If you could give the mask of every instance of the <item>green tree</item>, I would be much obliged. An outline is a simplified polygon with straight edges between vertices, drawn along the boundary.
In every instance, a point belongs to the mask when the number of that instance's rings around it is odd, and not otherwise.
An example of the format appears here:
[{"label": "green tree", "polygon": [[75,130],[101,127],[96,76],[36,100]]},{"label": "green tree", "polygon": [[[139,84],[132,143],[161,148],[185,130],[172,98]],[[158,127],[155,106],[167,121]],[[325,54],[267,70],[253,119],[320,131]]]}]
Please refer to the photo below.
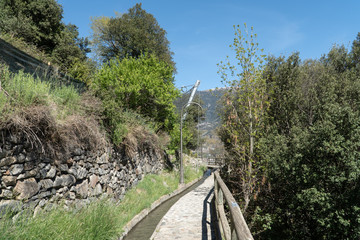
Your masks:
[{"label": "green tree", "polygon": [[157,21],[153,15],[148,13],[142,9],[141,4],[136,4],[135,6],[129,9],[127,13],[123,14],[119,14],[115,17],[100,17],[92,19],[93,41],[97,53],[104,62],[117,57],[121,59],[128,57],[138,58],[146,53],[154,54],[158,59],[167,63],[175,67],[175,64],[172,59],[173,54],[170,50],[169,46],[169,42],[166,37],[166,31],[160,27]]},{"label": "green tree", "polygon": [[[74,74],[74,68],[79,69],[79,65],[82,65],[82,68],[88,68],[89,72],[93,72],[89,68],[93,67],[87,59],[86,54],[90,52],[90,50],[88,46],[89,42],[87,38],[79,38],[79,34],[78,27],[72,24],[68,24],[63,26],[64,28],[58,36],[56,40],[56,45],[51,54],[54,63],[60,66],[60,71],[71,74],[79,76],[81,74]],[[88,80],[84,79],[85,83]],[[77,66],[73,66],[75,63]]]},{"label": "green tree", "polygon": [[271,214],[271,229],[262,233],[258,238],[267,239],[358,239],[360,235],[360,223],[359,218],[360,206],[357,200],[360,194],[359,182],[360,172],[359,152],[360,140],[360,78],[352,63],[352,53],[342,46],[336,46],[325,56],[319,60],[309,60],[301,62],[298,54],[294,54],[289,57],[270,58],[266,68],[268,84],[272,85],[274,90],[270,94],[272,103],[269,109],[268,128],[272,130],[262,138],[262,153],[268,157],[267,175],[269,186],[267,190],[262,192],[256,204],[260,205],[265,213]]},{"label": "green tree", "polygon": [[91,59],[88,58],[83,60],[78,58],[74,58],[70,66],[67,70],[67,74],[74,78],[79,80],[87,84],[87,85],[91,85],[91,83],[93,80],[93,78],[96,73],[96,62]]},{"label": "green tree", "polygon": [[261,135],[264,125],[266,110],[268,107],[266,83],[263,73],[263,68],[265,57],[261,52],[256,41],[256,34],[253,33],[253,27],[249,33],[245,24],[245,30],[243,34],[239,26],[234,26],[235,34],[233,44],[229,46],[234,50],[237,63],[233,64],[228,56],[226,61],[219,64],[219,72],[223,83],[228,89],[223,96],[223,107],[221,117],[222,125],[219,131],[220,136],[228,153],[227,167],[229,168],[229,181],[235,184],[234,189],[238,189],[238,193],[242,196],[240,200],[244,203],[243,208],[246,213],[250,200],[254,197],[258,183],[261,179],[261,175],[263,164],[256,151],[258,145],[257,141]]},{"label": "green tree", "polygon": [[360,31],[357,35],[356,39],[353,42],[351,52],[351,57],[354,68],[355,67],[360,70]]},{"label": "green tree", "polygon": [[[128,109],[134,111],[143,116],[149,118],[156,123],[155,131],[165,130],[169,132],[173,129],[175,118],[175,107],[172,101],[180,94],[173,84],[173,68],[166,63],[161,61],[154,55],[143,55],[137,59],[132,57],[121,59],[115,59],[103,65],[91,86],[96,92],[98,96],[102,99],[112,130],[116,132],[117,118],[121,119],[122,109]],[[116,141],[121,141],[121,138]]]},{"label": "green tree", "polygon": [[[86,60],[86,54],[91,51],[88,46],[89,42],[87,38],[80,38],[78,28],[72,24],[65,25],[62,21],[63,8],[54,0],[36,0],[32,1],[26,0],[22,1],[18,0],[5,0],[0,2],[0,33],[6,33],[23,40],[30,45],[34,45],[40,50],[45,52],[52,59],[52,63],[58,66],[62,72],[69,73],[70,69],[74,63],[81,64],[85,67],[91,67]],[[74,72],[72,68],[71,72]]]},{"label": "green tree", "polygon": [[40,49],[50,53],[55,47],[57,45],[56,40],[58,36],[62,31],[63,25],[61,21],[63,12],[62,7],[54,0],[2,0],[0,3],[0,32],[11,34],[27,42],[35,45]]}]

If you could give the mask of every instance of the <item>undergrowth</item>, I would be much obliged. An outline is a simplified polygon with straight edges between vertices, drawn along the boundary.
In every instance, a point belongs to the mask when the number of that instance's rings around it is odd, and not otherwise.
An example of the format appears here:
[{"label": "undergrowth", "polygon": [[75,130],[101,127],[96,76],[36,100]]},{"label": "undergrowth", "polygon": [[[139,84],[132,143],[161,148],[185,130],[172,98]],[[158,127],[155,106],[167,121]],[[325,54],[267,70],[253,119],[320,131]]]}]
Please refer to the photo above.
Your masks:
[{"label": "undergrowth", "polygon": [[[21,72],[16,74],[12,73],[5,66],[0,66],[0,130],[15,135],[23,136],[38,150],[51,157],[55,156],[60,159],[66,158],[74,148],[79,147],[89,150],[96,150],[105,146],[105,140],[100,128],[98,121],[100,109],[95,109],[98,105],[96,98],[89,96],[89,94],[80,95],[74,87],[59,85],[33,77],[32,75]],[[95,107],[91,108],[87,107],[90,101]]]},{"label": "undergrowth", "polygon": [[[98,200],[92,203],[78,211],[70,211],[66,210],[62,207],[58,207],[50,212],[43,212],[32,218],[32,212],[24,213],[14,221],[11,219],[14,215],[8,214],[0,217],[0,239],[26,239],[30,240],[53,239],[61,240],[70,239],[76,239],[80,240],[84,239],[116,239],[123,231],[124,226],[136,215],[146,208],[150,207],[153,202],[162,196],[170,193],[178,187],[179,178],[178,173],[165,171],[161,174],[157,175],[150,174],[145,176],[143,180],[134,188],[128,191],[123,200],[117,203],[110,199],[104,199]],[[185,179],[189,182],[200,176],[201,178],[203,172],[187,167],[185,173]]]},{"label": "undergrowth", "polygon": [[[15,74],[10,72],[6,66],[0,66],[1,98],[1,107],[3,110],[1,113],[3,118],[6,118],[6,116],[15,112],[21,108],[30,106],[41,105],[52,107],[53,113],[56,113],[60,117],[64,117],[78,112],[80,103],[80,95],[73,86],[61,86],[47,81],[43,81],[39,78],[35,78],[31,75],[20,71],[19,73]],[[58,108],[62,110],[60,112]]]}]

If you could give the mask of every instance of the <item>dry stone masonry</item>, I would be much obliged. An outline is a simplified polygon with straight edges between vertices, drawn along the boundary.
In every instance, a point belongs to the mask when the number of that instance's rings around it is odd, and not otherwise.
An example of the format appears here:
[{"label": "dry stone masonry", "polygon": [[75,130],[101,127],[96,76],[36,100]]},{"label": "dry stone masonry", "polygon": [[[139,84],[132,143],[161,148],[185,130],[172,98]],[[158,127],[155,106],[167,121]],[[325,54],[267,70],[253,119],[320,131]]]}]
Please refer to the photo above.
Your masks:
[{"label": "dry stone masonry", "polygon": [[126,156],[123,150],[110,147],[103,151],[98,151],[95,153],[77,148],[74,149],[70,157],[65,160],[60,161],[46,157],[43,153],[34,150],[34,146],[23,137],[15,136],[3,132],[0,136],[0,213],[6,208],[10,208],[20,210],[27,207],[31,207],[37,211],[45,206],[56,204],[60,201],[64,201],[66,205],[72,205],[76,207],[81,207],[88,203],[93,199],[102,195],[108,195],[117,199],[121,199],[124,195],[127,189],[132,187],[148,173],[158,173],[163,167],[163,154],[149,146],[145,146],[131,157]]}]

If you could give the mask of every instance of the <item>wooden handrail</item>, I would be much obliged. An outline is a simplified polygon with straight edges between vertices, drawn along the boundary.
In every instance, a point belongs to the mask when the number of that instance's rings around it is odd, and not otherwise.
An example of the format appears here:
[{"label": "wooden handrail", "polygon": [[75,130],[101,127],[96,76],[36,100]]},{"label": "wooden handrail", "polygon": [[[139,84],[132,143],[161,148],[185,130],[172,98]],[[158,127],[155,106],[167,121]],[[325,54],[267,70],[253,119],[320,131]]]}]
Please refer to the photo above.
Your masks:
[{"label": "wooden handrail", "polygon": [[[215,201],[217,215],[220,222],[219,226],[222,233],[226,240],[253,240],[253,237],[247,225],[239,206],[229,190],[226,185],[221,178],[218,171],[215,171],[214,175],[215,175],[214,181],[215,189]],[[225,215],[224,206],[224,198],[230,210],[231,220],[231,225],[230,227]]]}]

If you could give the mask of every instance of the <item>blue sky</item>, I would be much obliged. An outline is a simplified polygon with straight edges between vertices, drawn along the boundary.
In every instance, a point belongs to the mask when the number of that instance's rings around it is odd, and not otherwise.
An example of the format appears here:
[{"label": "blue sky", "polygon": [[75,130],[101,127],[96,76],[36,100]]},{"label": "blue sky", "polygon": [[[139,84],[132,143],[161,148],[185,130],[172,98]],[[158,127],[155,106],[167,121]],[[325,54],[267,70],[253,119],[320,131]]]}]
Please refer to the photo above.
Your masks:
[{"label": "blue sky", "polygon": [[325,0],[280,1],[274,0],[270,1],[202,0],[145,0],[141,1],[125,0],[57,0],[64,8],[64,22],[77,25],[81,36],[91,36],[90,17],[95,16],[115,16],[115,12],[124,13],[138,2],[142,2],[142,8],[154,15],[161,27],[167,31],[167,37],[170,42],[170,47],[173,52],[178,74],[175,77],[177,87],[194,84],[197,79],[201,81],[199,89],[204,90],[217,87],[222,87],[216,64],[225,59],[227,55],[231,56],[232,52],[229,47],[233,40],[234,34],[233,25],[242,25],[246,22],[248,26],[253,26],[258,36],[259,47],[264,49],[265,53],[277,56],[283,55],[287,56],[294,52],[299,51],[302,59],[317,59],[328,52],[334,44],[344,45],[349,48],[360,29],[360,1],[356,0],[339,1]]}]

